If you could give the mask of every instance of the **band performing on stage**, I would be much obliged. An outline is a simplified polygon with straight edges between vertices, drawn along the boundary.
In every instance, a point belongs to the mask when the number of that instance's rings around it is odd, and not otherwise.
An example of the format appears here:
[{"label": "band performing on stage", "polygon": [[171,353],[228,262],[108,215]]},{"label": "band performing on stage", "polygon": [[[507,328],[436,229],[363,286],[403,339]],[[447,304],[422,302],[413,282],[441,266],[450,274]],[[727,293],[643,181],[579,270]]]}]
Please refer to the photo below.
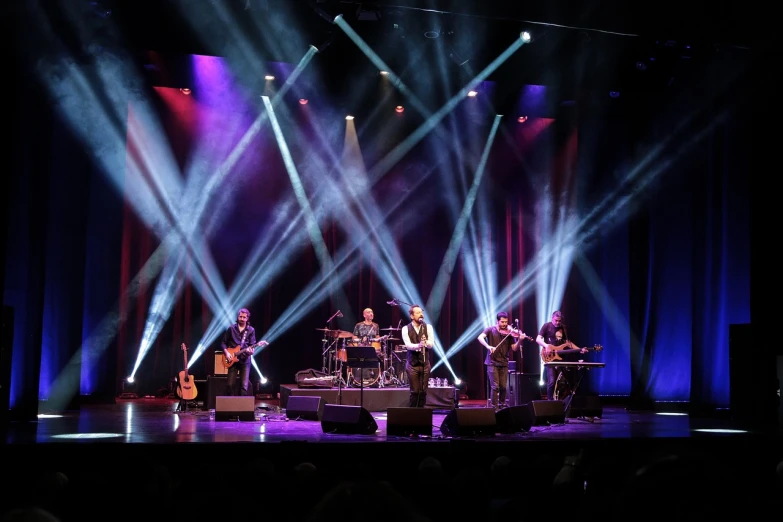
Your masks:
[{"label": "band performing on stage", "polygon": [[[376,322],[373,309],[367,306],[362,312],[363,320],[356,323],[352,331],[332,327],[333,319],[345,317],[340,309],[327,320],[325,327],[314,329],[321,333],[322,363],[321,371],[303,378],[307,385],[315,387],[359,388],[410,388],[409,407],[424,407],[427,402],[427,390],[433,386],[447,385],[448,379],[430,379],[436,338],[433,326],[425,321],[425,313],[420,305],[403,302],[396,298],[386,302],[391,306],[408,305],[409,323],[383,328]],[[524,341],[535,341],[540,347],[540,360],[546,380],[546,400],[564,400],[574,395],[587,369],[603,367],[603,363],[586,362],[581,358],[590,351],[600,352],[603,346],[579,347],[568,336],[561,311],[555,311],[550,322],[543,324],[535,340],[519,330],[519,319],[512,320],[506,311],[497,312],[497,323],[481,329],[476,341],[487,350],[476,357],[476,364],[483,364],[486,368],[488,399],[495,411],[508,406],[510,357],[517,354],[522,358],[521,347]],[[239,311],[237,322],[226,330],[221,346],[224,353],[223,362],[229,376],[230,394],[247,394],[250,359],[256,347],[268,345],[266,341],[256,342],[254,328],[246,326],[251,312],[244,308]],[[366,354],[359,360],[351,357],[350,352]]]}]

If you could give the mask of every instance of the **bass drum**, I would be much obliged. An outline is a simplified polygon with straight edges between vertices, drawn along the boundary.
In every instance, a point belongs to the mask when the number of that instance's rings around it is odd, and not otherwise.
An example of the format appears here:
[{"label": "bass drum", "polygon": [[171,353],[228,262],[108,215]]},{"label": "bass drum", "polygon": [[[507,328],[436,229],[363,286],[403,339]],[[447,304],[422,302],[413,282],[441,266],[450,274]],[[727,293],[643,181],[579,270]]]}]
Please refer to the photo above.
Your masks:
[{"label": "bass drum", "polygon": [[351,385],[358,388],[361,387],[367,388],[368,387],[376,386],[381,375],[381,365],[374,366],[369,368],[349,368],[350,380]]}]

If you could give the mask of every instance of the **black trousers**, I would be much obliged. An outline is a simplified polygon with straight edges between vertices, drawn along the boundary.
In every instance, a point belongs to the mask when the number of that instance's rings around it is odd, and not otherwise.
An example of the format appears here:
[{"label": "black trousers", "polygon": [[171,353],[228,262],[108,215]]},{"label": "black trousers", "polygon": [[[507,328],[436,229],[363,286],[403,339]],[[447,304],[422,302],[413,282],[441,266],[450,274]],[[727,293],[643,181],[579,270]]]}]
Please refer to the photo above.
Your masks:
[{"label": "black trousers", "polygon": [[424,407],[426,403],[429,376],[430,374],[431,366],[428,361],[425,366],[411,366],[409,362],[406,365],[406,371],[410,388],[410,396],[409,407]]},{"label": "black trousers", "polygon": [[491,402],[494,408],[502,407],[506,407],[506,401],[508,385],[508,366],[487,366],[487,371],[488,381],[490,385],[490,396]]},{"label": "black trousers", "polygon": [[226,383],[227,387],[226,393],[229,395],[238,396],[248,396],[250,377],[250,368],[252,363],[249,360],[245,361],[236,361],[228,370]]}]

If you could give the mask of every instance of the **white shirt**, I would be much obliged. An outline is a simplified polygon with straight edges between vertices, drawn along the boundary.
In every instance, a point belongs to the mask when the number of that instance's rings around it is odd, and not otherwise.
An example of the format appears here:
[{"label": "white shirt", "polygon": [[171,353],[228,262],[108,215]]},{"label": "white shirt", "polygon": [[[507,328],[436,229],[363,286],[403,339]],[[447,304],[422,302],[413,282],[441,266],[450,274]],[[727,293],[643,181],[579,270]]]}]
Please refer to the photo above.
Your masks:
[{"label": "white shirt", "polygon": [[[420,345],[417,343],[411,343],[410,338],[408,332],[408,325],[401,329],[402,340],[407,350],[413,350],[420,349]],[[426,343],[428,348],[434,348],[434,333],[431,324],[426,324],[426,334],[427,338]],[[421,325],[417,329],[415,325],[414,328],[419,334],[421,330]]]}]

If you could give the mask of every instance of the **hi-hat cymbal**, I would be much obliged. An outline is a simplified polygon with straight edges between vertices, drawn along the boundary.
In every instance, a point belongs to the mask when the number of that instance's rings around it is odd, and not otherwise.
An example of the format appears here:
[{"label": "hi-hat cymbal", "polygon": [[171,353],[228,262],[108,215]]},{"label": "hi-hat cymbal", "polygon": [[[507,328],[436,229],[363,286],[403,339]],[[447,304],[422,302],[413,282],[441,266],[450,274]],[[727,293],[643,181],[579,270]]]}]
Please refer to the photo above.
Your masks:
[{"label": "hi-hat cymbal", "polygon": [[392,337],[389,337],[385,339],[388,341],[399,341],[400,339]]},{"label": "hi-hat cymbal", "polygon": [[383,328],[380,330],[387,331],[397,331],[401,329],[399,328],[390,327],[388,328]]},{"label": "hi-hat cymbal", "polygon": [[332,332],[336,332],[339,330],[331,330],[327,328],[316,328],[315,330],[319,331]]}]

